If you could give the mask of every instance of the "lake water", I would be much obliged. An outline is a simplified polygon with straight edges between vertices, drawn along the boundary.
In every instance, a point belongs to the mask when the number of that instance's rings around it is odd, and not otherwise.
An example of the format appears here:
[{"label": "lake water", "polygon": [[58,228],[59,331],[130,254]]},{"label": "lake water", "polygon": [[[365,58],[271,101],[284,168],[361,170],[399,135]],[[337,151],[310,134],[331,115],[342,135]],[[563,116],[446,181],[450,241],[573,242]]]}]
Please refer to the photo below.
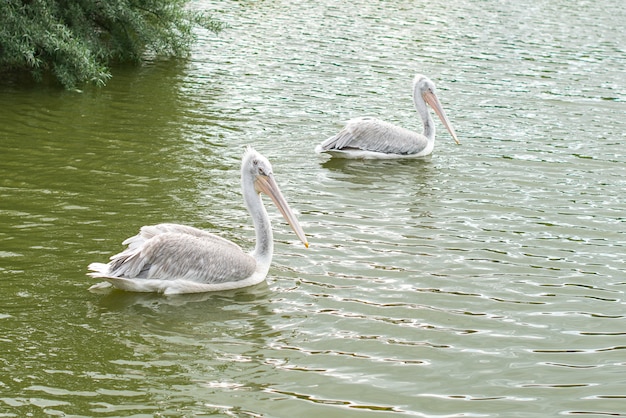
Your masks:
[{"label": "lake water", "polygon": [[[211,11],[231,27],[218,36],[203,31],[188,60],[152,61],[138,68],[117,68],[107,88],[68,92],[36,86],[24,88],[6,82],[0,86],[0,400],[0,416],[137,417],[165,416],[308,417],[473,417],[626,416],[626,30],[626,8],[617,1],[399,1],[243,2],[193,1],[192,7]],[[273,207],[269,207],[277,243],[268,282],[238,291],[171,297],[115,291],[90,292],[86,266],[122,250],[121,242],[145,224],[174,221],[215,231],[249,249],[255,237],[239,191],[239,162],[248,143],[272,160],[277,180],[309,237],[310,248],[304,248]],[[412,129],[421,129],[411,101],[411,80],[418,71],[432,78],[462,144],[458,147],[439,122],[435,153],[425,160],[337,161],[313,153],[314,146],[337,131],[350,117],[372,115]]]}]

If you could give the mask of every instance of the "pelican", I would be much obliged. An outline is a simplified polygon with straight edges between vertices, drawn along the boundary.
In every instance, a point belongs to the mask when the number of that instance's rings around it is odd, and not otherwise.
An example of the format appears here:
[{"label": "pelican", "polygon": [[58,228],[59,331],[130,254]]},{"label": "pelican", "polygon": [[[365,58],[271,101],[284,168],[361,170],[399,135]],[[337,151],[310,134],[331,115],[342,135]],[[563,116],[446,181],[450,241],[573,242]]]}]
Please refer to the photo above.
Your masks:
[{"label": "pelican", "polygon": [[249,146],[243,156],[241,170],[241,185],[245,205],[252,218],[256,235],[256,245],[251,253],[244,252],[237,244],[203,230],[188,226],[169,223],[141,227],[139,234],[125,240],[122,244],[129,246],[124,251],[111,257],[109,263],[91,263],[88,267],[91,272],[87,274],[94,278],[101,278],[107,281],[90,286],[90,290],[113,286],[124,290],[138,292],[158,292],[167,294],[195,293],[233,289],[249,286],[262,282],[268,273],[273,253],[273,236],[269,218],[259,193],[266,193],[274,202],[299,239],[308,247],[308,242],[302,229],[276,183],[270,162]]},{"label": "pelican", "polygon": [[326,152],[336,157],[373,159],[421,157],[431,154],[434,148],[435,138],[435,127],[433,119],[427,109],[426,104],[431,106],[449,132],[456,143],[460,143],[451,124],[436,95],[435,84],[428,78],[423,75],[417,74],[413,81],[413,98],[415,107],[422,120],[424,129],[422,134],[394,125],[376,118],[366,117],[355,118],[348,121],[344,128],[336,135],[327,139],[314,149],[319,153]]}]

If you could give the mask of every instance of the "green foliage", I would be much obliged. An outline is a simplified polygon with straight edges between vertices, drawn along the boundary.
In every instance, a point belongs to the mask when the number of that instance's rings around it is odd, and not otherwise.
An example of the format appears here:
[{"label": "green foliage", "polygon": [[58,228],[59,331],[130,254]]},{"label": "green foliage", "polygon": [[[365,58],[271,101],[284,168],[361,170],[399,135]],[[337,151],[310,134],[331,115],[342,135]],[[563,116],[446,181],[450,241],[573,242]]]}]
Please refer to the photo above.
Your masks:
[{"label": "green foliage", "polygon": [[198,25],[215,32],[222,29],[221,23],[203,14],[185,9],[186,0],[0,0],[0,71],[30,71],[35,79],[40,80],[45,73],[50,71],[65,88],[71,88],[82,82],[89,81],[102,86],[111,76],[108,67],[111,63],[120,62],[138,61],[148,52],[158,55],[177,56],[185,54],[194,39],[194,27]]}]

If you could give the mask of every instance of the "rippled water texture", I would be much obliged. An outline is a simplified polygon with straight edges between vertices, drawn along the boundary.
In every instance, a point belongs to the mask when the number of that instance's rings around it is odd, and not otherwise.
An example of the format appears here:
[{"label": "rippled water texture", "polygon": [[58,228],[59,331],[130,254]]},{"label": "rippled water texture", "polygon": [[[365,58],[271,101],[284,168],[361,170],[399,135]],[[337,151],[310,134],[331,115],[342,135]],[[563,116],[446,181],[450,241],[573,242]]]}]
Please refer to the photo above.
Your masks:
[{"label": "rippled water texture", "polygon": [[[367,417],[382,416],[471,417],[626,416],[625,248],[626,80],[626,9],[617,1],[484,1],[233,2],[200,0],[191,6],[212,11],[231,27],[218,36],[203,32],[188,61],[148,62],[140,68],[117,68],[108,87],[76,93],[38,87],[23,89],[5,82],[0,93],[0,416],[135,416]],[[252,144],[273,162],[276,178],[310,238],[311,248],[305,249],[271,206],[277,247],[267,283],[237,291],[170,298],[113,291],[88,293],[87,263],[105,260],[144,224],[176,222],[214,230],[250,249],[254,235],[239,192],[239,160],[246,144]],[[313,153],[314,146],[337,131],[350,117],[372,115],[409,128],[419,129],[409,90],[414,73],[425,73],[437,83],[440,99],[463,144],[458,147],[438,122],[437,146],[431,158],[404,161],[334,161]]]}]

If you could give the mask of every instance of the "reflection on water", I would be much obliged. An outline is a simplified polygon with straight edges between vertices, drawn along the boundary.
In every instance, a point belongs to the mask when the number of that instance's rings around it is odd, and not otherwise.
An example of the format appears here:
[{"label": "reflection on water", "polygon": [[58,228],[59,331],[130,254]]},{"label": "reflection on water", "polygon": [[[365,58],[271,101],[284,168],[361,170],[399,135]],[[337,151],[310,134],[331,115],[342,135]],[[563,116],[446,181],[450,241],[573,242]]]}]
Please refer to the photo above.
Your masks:
[{"label": "reflection on water", "polygon": [[[149,416],[182,415],[340,417],[385,415],[446,416],[622,416],[626,407],[623,391],[624,303],[624,131],[624,9],[614,2],[500,2],[288,3],[229,3],[205,1],[192,5],[218,13],[232,27],[218,36],[203,33],[189,60],[148,63],[140,68],[119,68],[106,90],[87,88],[80,94],[43,88],[19,89],[10,83],[0,86],[0,285],[4,298],[0,308],[1,376],[0,415]],[[249,249],[255,236],[239,190],[239,160],[248,143],[270,158],[278,181],[310,238],[310,249],[302,248],[277,212],[270,208],[277,243],[267,283],[237,291],[169,297],[109,291],[91,294],[85,266],[121,250],[121,242],[145,224],[175,222],[213,230]],[[372,115],[408,128],[421,129],[410,100],[410,83],[416,71],[432,77],[445,99],[446,111],[464,143],[457,147],[440,127],[434,155],[422,160],[376,161],[330,160],[313,152],[314,146],[337,131],[350,117]]]},{"label": "reflection on water", "polygon": [[172,313],[178,313],[174,316],[181,317],[185,306],[190,306],[193,312],[197,312],[198,304],[207,307],[207,313],[220,310],[230,305],[234,302],[253,302],[258,300],[260,305],[265,305],[261,302],[268,296],[269,288],[265,282],[244,290],[234,290],[193,294],[171,295],[165,298],[160,295],[152,293],[135,293],[106,289],[93,292],[103,295],[98,300],[98,305],[102,308],[113,311],[122,311],[129,308],[139,307],[147,308],[156,312],[172,309]]}]

